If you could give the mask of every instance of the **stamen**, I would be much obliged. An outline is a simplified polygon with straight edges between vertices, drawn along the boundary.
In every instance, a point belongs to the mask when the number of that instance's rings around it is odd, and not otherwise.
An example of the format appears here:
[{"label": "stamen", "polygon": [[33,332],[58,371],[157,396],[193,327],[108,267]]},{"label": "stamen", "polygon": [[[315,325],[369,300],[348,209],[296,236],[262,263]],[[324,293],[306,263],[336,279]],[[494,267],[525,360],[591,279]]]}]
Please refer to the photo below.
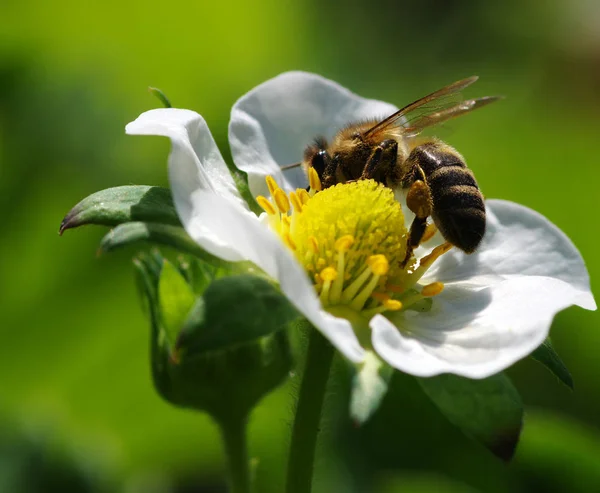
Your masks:
[{"label": "stamen", "polygon": [[421,259],[419,269],[423,267],[429,268],[434,261],[442,255],[447,252],[452,248],[452,244],[446,242],[434,248],[431,253]]},{"label": "stamen", "polygon": [[270,215],[274,215],[278,212],[276,210],[272,204],[266,197],[262,196],[257,196],[256,198],[257,202],[266,213]]},{"label": "stamen", "polygon": [[288,231],[288,233],[285,233],[283,237],[286,244],[290,249],[295,251],[297,248],[297,247],[291,236]]},{"label": "stamen", "polygon": [[431,297],[435,296],[439,294],[443,291],[445,285],[441,282],[434,282],[424,287],[423,288],[421,292],[422,296],[427,297]]},{"label": "stamen", "polygon": [[309,167],[309,173],[308,171],[310,188],[316,192],[321,191],[322,187],[322,185],[319,177],[317,172],[316,171],[313,167]]},{"label": "stamen", "polygon": [[382,302],[384,302],[390,300],[390,295],[389,295],[385,293],[375,292],[376,293],[372,293],[371,297],[377,301]]},{"label": "stamen", "polygon": [[341,302],[344,303],[349,303],[353,299],[360,289],[363,284],[367,281],[371,274],[370,268],[366,266],[361,273],[342,293]]},{"label": "stamen", "polygon": [[384,255],[379,254],[368,257],[366,262],[373,275],[372,277],[360,292],[353,299],[350,304],[352,308],[358,311],[362,309],[366,301],[371,295],[378,284],[380,277],[386,274],[389,270],[389,263],[387,259]]},{"label": "stamen", "polygon": [[419,292],[412,290],[410,291],[412,292],[407,293],[403,296],[401,301],[402,305],[402,308],[406,309],[407,308],[420,301],[424,299],[423,295]]},{"label": "stamen", "polygon": [[437,226],[433,223],[431,223],[427,225],[424,233],[420,243],[424,243],[428,241],[434,236],[437,231]]},{"label": "stamen", "polygon": [[362,311],[362,315],[367,318],[369,318],[377,314],[383,313],[387,311],[396,311],[401,310],[403,306],[402,302],[395,300],[388,300],[388,301],[377,307],[365,310]]},{"label": "stamen", "polygon": [[296,192],[300,200],[303,205],[306,205],[310,199],[311,198],[308,192],[304,189],[297,189]]},{"label": "stamen", "polygon": [[301,202],[298,196],[295,192],[290,192],[289,197],[292,204],[296,212],[301,213],[303,209],[302,203]]},{"label": "stamen", "polygon": [[405,292],[405,288],[402,286],[397,285],[393,284],[388,284],[385,286],[385,290],[394,293],[400,294],[404,292]]},{"label": "stamen", "polygon": [[332,281],[336,280],[337,277],[338,279],[338,274],[336,270],[332,267],[327,267],[321,271],[320,276],[323,281]]},{"label": "stamen", "polygon": [[404,308],[408,308],[416,303],[428,298],[435,296],[441,293],[444,288],[444,284],[440,282],[434,282],[422,288],[421,292],[416,291],[412,289],[403,296],[401,300]]},{"label": "stamen", "polygon": [[371,255],[367,260],[367,264],[376,276],[382,276],[388,273],[389,269],[389,263],[387,259],[384,255]]},{"label": "stamen", "polygon": [[320,277],[323,281],[323,286],[321,290],[320,296],[321,302],[325,305],[329,304],[329,293],[331,284],[338,276],[337,271],[331,267],[327,267],[320,272]]},{"label": "stamen", "polygon": [[391,300],[386,300],[383,304],[384,307],[388,310],[392,311],[396,311],[400,310],[403,306],[402,302],[398,300],[390,299]]},{"label": "stamen", "polygon": [[318,253],[319,247],[318,241],[316,237],[314,236],[309,236],[308,239],[309,246],[313,253]]},{"label": "stamen", "polygon": [[335,241],[335,249],[339,252],[345,252],[349,250],[354,242],[354,237],[351,235],[345,235]]},{"label": "stamen", "polygon": [[451,243],[446,242],[434,248],[431,253],[422,258],[420,261],[419,267],[415,270],[415,272],[408,276],[406,282],[404,283],[406,288],[410,288],[416,284],[431,266],[435,260],[436,260],[442,255],[448,252],[452,247]]},{"label": "stamen", "polygon": [[380,278],[380,276],[374,273],[372,277],[369,281],[364,287],[354,298],[350,303],[350,307],[358,311],[362,310],[367,300],[371,295],[373,291],[377,286]]},{"label": "stamen", "polygon": [[332,303],[338,303],[341,297],[343,288],[345,267],[345,254],[351,247],[354,242],[354,237],[351,235],[345,235],[335,241],[334,247],[338,253],[337,264],[337,270],[341,275],[334,281],[331,292],[330,301]]},{"label": "stamen", "polygon": [[275,191],[280,188],[279,187],[274,178],[270,175],[269,174],[266,178],[266,182],[270,193],[272,197],[275,195]]},{"label": "stamen", "polygon": [[277,189],[276,188],[273,198],[280,212],[285,214],[289,211],[290,207],[290,203],[288,198],[286,194],[281,188]]}]

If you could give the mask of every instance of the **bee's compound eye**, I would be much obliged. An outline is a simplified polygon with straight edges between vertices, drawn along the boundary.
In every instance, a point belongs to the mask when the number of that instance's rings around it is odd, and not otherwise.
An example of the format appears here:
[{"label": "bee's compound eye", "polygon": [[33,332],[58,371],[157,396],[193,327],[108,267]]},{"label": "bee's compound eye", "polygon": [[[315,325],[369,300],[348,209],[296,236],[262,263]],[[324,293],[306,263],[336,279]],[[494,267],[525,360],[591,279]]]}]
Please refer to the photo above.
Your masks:
[{"label": "bee's compound eye", "polygon": [[319,176],[323,175],[328,157],[327,150],[320,150],[314,155],[311,161],[311,165],[315,170]]}]

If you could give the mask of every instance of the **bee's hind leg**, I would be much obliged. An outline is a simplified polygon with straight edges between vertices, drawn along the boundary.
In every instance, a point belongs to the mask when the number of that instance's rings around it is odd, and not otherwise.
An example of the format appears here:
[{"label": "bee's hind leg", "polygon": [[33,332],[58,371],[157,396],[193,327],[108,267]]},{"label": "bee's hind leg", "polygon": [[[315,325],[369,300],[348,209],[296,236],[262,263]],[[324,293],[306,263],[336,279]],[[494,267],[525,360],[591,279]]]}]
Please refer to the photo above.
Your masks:
[{"label": "bee's hind leg", "polygon": [[411,224],[409,232],[406,250],[406,254],[404,259],[401,264],[401,267],[404,268],[412,256],[414,249],[418,247],[420,243],[427,228],[427,218],[421,218],[416,215]]},{"label": "bee's hind leg", "polygon": [[388,139],[381,142],[372,153],[368,160],[361,176],[361,179],[372,179],[378,182],[385,184],[390,173],[395,172],[398,153],[398,144],[396,140],[392,139]]},{"label": "bee's hind leg", "polygon": [[405,257],[401,265],[405,267],[412,255],[414,249],[419,246],[425,235],[427,230],[427,218],[431,215],[433,205],[429,187],[424,180],[424,175],[420,167],[417,167],[416,174],[420,174],[423,180],[417,179],[411,184],[406,197],[407,206],[415,215],[410,228]]}]

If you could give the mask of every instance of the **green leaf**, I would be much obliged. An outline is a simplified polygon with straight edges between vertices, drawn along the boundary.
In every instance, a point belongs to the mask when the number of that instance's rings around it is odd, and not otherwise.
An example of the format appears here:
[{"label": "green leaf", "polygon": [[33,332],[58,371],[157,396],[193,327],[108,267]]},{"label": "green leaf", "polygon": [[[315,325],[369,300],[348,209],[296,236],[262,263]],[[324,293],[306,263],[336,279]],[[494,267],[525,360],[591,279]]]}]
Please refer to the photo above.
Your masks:
[{"label": "green leaf", "polygon": [[173,203],[170,190],[165,188],[146,186],[124,186],[108,189],[94,193],[81,201],[66,215],[62,222],[59,230],[60,234],[69,229],[89,224],[113,226],[132,221],[143,221],[180,226],[181,224]]},{"label": "green leaf", "polygon": [[368,351],[365,360],[360,366],[358,373],[354,377],[352,385],[350,408],[350,414],[356,425],[361,425],[367,421],[378,408],[388,389],[388,384],[394,370],[388,365],[381,361],[372,351]]},{"label": "green leaf", "polygon": [[571,374],[566,366],[554,349],[549,338],[547,338],[542,345],[537,348],[531,355],[532,358],[542,364],[564,384],[572,390],[574,390],[574,383]]},{"label": "green leaf", "polygon": [[190,312],[196,301],[196,297],[191,288],[175,266],[165,259],[163,265],[158,286],[158,299],[163,326],[170,346],[174,347],[175,343],[182,328]]},{"label": "green leaf", "polygon": [[224,349],[253,341],[283,328],[290,322],[298,318],[298,313],[285,297],[268,280],[250,275],[237,275],[217,279],[209,285],[202,298],[202,302],[197,302],[182,330],[176,347],[190,353],[213,351]]},{"label": "green leaf", "polygon": [[218,266],[225,265],[226,262],[210,254],[204,250],[188,235],[184,229],[178,226],[144,222],[130,222],[119,225],[104,236],[99,247],[99,252],[104,253],[109,252],[122,247],[142,242],[164,245],[173,248],[181,252],[191,254],[213,265]]},{"label": "green leaf", "polygon": [[523,415],[523,406],[519,393],[506,375],[501,373],[482,380],[474,380],[450,374],[441,375],[434,377],[417,379],[425,393],[452,424],[458,427],[465,433],[481,443],[502,460],[508,461],[513,457],[519,438],[522,427]]}]

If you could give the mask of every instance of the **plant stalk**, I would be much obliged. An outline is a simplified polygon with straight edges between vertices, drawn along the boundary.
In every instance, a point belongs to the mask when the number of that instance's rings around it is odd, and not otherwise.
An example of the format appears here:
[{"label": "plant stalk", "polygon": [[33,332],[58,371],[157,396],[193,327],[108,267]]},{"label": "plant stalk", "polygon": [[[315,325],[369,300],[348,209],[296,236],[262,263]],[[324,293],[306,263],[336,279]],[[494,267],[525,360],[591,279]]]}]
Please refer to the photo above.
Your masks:
[{"label": "plant stalk", "polygon": [[286,482],[286,493],[311,493],[316,444],[320,428],[321,414],[329,375],[334,353],[334,349],[324,336],[317,330],[311,327],[309,331],[309,335],[304,372],[300,386],[292,432]]},{"label": "plant stalk", "polygon": [[246,431],[247,427],[247,416],[241,417],[236,417],[228,420],[219,422],[221,433],[228,462],[230,493],[251,493],[250,467],[248,455],[247,435]]}]

